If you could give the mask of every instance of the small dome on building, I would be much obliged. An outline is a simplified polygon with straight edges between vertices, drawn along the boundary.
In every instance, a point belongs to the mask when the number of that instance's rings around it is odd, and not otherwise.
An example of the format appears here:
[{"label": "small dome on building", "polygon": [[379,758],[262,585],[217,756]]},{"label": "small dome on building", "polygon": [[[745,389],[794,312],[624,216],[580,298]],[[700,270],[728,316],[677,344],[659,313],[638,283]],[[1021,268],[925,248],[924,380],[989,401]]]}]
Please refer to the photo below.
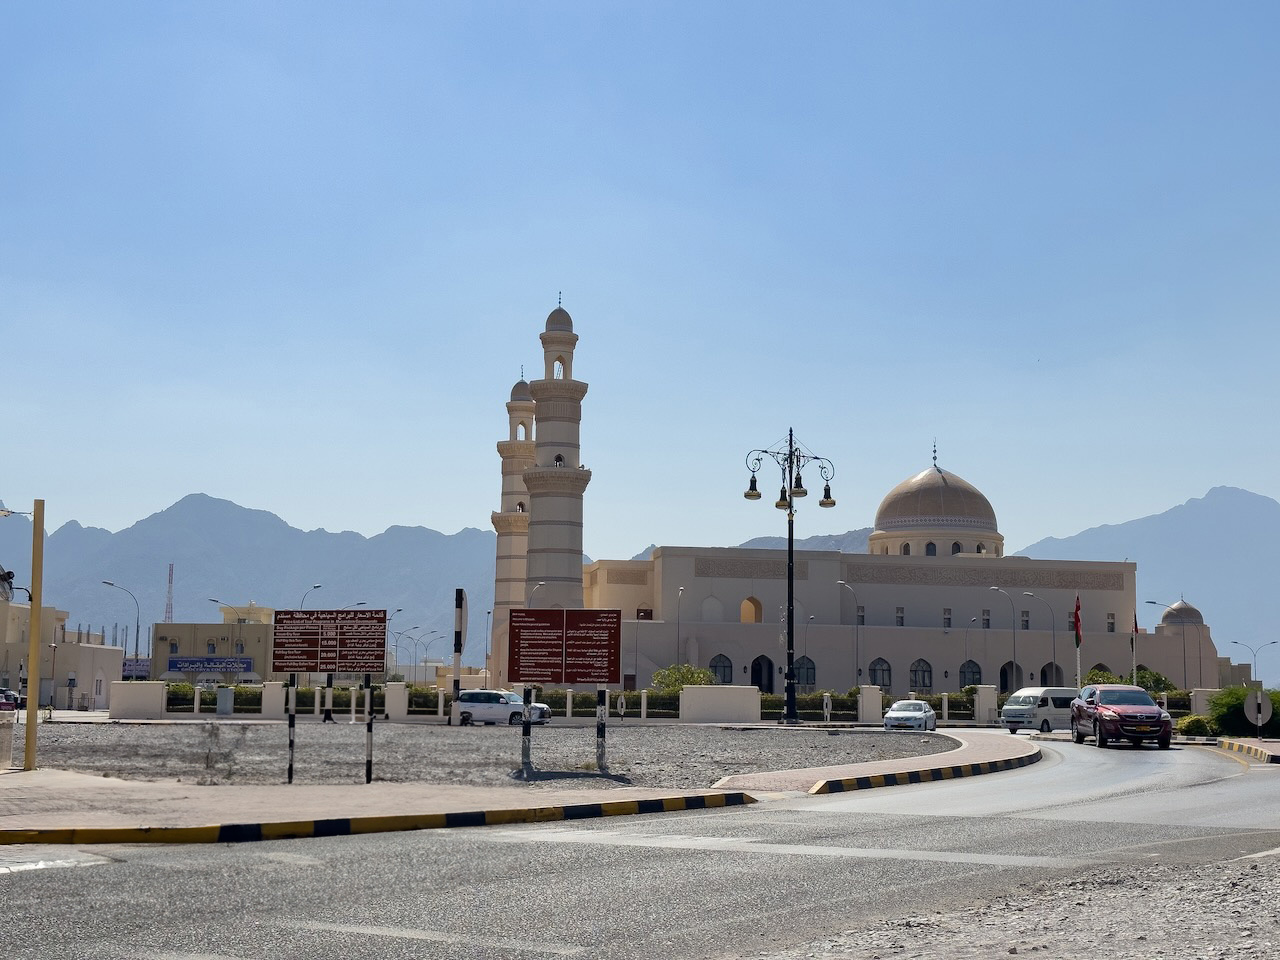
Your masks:
[{"label": "small dome on building", "polygon": [[559,306],[549,314],[546,323],[546,332],[557,331],[573,332],[572,320],[568,312]]},{"label": "small dome on building", "polygon": [[996,517],[991,504],[983,494],[966,481],[952,473],[933,466],[899,483],[883,498],[876,515],[875,530],[885,532],[917,528],[958,528],[975,531],[997,531]]},{"label": "small dome on building", "polygon": [[522,378],[513,387],[511,391],[510,398],[510,402],[518,402],[522,401],[533,402],[533,398],[529,384]]},{"label": "small dome on building", "polygon": [[1203,616],[1199,610],[1181,599],[1179,601],[1169,606],[1164,613],[1161,619],[1161,624],[1171,625],[1191,624],[1204,625]]}]

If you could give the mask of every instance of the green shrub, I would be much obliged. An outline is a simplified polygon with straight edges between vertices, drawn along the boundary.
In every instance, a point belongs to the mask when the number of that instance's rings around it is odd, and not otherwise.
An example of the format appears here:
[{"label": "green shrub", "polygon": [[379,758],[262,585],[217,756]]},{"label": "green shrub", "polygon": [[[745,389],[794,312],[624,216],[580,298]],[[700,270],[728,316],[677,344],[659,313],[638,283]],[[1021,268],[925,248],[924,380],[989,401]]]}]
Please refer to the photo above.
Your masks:
[{"label": "green shrub", "polygon": [[1212,717],[1192,714],[1181,718],[1175,724],[1175,730],[1179,735],[1191,737],[1212,737],[1217,735],[1217,729]]}]

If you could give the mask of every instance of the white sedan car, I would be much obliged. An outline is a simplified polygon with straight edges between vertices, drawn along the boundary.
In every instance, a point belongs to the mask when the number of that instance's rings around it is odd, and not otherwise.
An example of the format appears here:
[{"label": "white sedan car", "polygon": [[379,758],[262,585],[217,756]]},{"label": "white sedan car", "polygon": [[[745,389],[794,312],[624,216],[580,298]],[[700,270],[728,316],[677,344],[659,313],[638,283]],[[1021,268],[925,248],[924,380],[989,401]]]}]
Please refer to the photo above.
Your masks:
[{"label": "white sedan car", "polygon": [[884,715],[884,730],[908,729],[915,730],[936,730],[936,713],[927,702],[919,700],[901,700],[892,704]]}]

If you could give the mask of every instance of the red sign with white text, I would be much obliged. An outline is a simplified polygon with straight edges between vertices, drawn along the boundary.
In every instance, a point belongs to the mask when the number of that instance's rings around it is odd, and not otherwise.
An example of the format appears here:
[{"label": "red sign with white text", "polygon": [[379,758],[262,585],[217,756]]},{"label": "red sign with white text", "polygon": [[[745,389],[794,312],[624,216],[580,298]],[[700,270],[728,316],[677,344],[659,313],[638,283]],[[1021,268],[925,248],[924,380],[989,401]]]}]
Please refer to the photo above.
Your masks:
[{"label": "red sign with white text", "polygon": [[616,684],[621,682],[621,610],[604,610],[515,609],[510,612],[508,671],[511,681],[551,684]]}]

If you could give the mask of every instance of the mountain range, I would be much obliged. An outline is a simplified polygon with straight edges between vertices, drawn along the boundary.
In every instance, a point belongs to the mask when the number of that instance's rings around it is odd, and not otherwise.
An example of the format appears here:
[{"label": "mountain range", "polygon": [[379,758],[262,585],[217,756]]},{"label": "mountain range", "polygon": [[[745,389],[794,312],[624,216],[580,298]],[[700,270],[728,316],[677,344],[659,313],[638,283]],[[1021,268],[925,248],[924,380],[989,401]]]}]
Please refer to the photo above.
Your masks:
[{"label": "mountain range", "polygon": [[[148,626],[164,618],[170,562],[174,565],[173,620],[180,622],[211,622],[221,617],[212,597],[236,606],[252,602],[277,609],[298,608],[337,608],[361,603],[395,612],[390,629],[421,635],[438,632],[430,642],[430,656],[448,659],[452,648],[454,588],[463,586],[468,594],[469,624],[464,664],[483,663],[488,610],[492,609],[495,533],[468,527],[450,536],[422,527],[394,526],[375,536],[294,529],[275,515],[202,494],[193,494],[117,533],[68,522],[48,536],[45,546],[44,602],[69,612],[68,632],[79,626],[122,638],[140,615],[145,652]],[[1280,502],[1239,488],[1215,487],[1205,495],[1159,513],[1119,524],[1094,527],[1067,538],[1049,538],[1010,553],[1036,558],[1134,561],[1138,564],[1140,623],[1156,623],[1160,606],[1184,598],[1202,611],[1222,654],[1248,663],[1252,655],[1231,640],[1254,646],[1267,642],[1272,616],[1260,607],[1280,569],[1269,544],[1280,542]],[[17,514],[0,519],[0,565],[15,572],[17,584],[30,583],[30,519]],[[865,552],[871,528],[798,539],[796,549]],[[1279,644],[1259,655],[1259,673],[1273,686],[1280,674]],[[786,548],[785,538],[765,536],[740,545],[755,548]],[[101,584],[106,579],[122,585],[137,597],[138,610],[125,592]]]}]

